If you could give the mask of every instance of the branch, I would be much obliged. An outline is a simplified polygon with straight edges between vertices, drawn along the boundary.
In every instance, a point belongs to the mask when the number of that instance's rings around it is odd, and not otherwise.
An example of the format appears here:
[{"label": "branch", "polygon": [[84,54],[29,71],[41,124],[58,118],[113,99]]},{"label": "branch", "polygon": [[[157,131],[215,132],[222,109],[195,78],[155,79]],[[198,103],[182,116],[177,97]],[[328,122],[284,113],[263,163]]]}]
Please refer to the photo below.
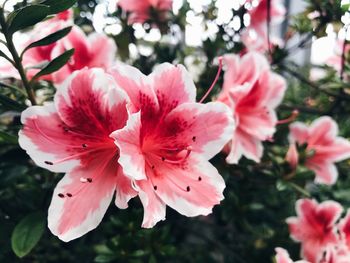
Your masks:
[{"label": "branch", "polygon": [[13,42],[12,36],[13,35],[8,32],[8,25],[7,25],[4,13],[4,9],[0,7],[0,23],[2,31],[5,37],[7,46],[13,58],[15,65],[15,66],[19,73],[23,83],[24,88],[25,87],[28,97],[31,102],[32,105],[36,105],[36,101],[34,93],[32,88],[28,80],[23,67],[22,62],[17,52]]}]

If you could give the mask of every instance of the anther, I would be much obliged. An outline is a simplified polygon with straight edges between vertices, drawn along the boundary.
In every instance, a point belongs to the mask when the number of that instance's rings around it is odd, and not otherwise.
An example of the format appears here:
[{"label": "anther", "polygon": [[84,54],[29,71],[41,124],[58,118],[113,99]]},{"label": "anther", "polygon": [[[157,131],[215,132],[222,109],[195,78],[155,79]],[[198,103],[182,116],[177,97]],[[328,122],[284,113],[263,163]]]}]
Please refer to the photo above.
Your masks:
[{"label": "anther", "polygon": [[154,188],[155,192],[157,190],[157,186],[155,184]]},{"label": "anther", "polygon": [[198,181],[201,181],[203,179],[200,177],[198,177]]},{"label": "anther", "polygon": [[65,194],[69,197],[72,197],[72,194],[70,193]]},{"label": "anther", "polygon": [[190,186],[187,186],[186,191],[189,192],[190,192]]},{"label": "anther", "polygon": [[45,161],[45,164],[49,165],[53,165],[53,162],[47,161]]},{"label": "anther", "polygon": [[64,194],[60,193],[57,195],[61,198],[64,198],[65,197]]}]

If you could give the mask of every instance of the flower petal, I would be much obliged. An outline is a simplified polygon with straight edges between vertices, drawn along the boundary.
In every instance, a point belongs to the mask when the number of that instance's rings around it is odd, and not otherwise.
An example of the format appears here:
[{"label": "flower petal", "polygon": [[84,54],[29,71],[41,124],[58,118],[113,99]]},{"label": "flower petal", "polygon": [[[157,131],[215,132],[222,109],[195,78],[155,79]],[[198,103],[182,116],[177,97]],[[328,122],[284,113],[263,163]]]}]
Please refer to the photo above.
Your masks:
[{"label": "flower petal", "polygon": [[335,183],[337,180],[338,176],[338,172],[335,165],[331,163],[325,162],[319,162],[315,159],[313,158],[306,161],[305,166],[314,171],[316,175],[315,180],[316,183],[323,184],[331,185]]},{"label": "flower petal", "polygon": [[132,183],[131,179],[125,176],[121,167],[120,167],[118,171],[118,174],[116,178],[116,191],[115,204],[118,208],[123,209],[124,209],[128,208],[128,204],[129,200],[137,196],[137,191],[132,187]]},{"label": "flower petal", "polygon": [[223,191],[225,187],[225,183],[223,179],[219,174],[215,167],[210,164],[209,162],[194,154],[191,154],[186,161],[186,165],[178,165],[168,164],[165,162],[156,164],[154,169],[149,168],[148,175],[153,186],[157,196],[166,204],[183,215],[191,217],[201,215],[207,215],[212,212],[212,208],[223,200]]},{"label": "flower petal", "polygon": [[126,125],[123,129],[115,131],[111,135],[112,138],[115,139],[115,143],[118,147],[120,151],[120,156],[118,161],[123,168],[125,175],[132,179],[139,180],[146,179],[145,166],[145,160],[142,151],[141,152],[140,137],[141,127],[140,112],[130,115],[129,119]]},{"label": "flower petal", "polygon": [[182,65],[175,66],[168,63],[164,63],[157,66],[149,77],[151,79],[155,93],[157,97],[161,111],[165,115],[180,104],[188,102],[195,102],[196,98],[196,89],[193,81],[190,74],[187,71]]},{"label": "flower petal", "polygon": [[112,131],[122,128],[125,124],[128,117],[126,105],[128,98],[125,92],[117,88],[116,84],[111,76],[107,74],[101,69],[89,69],[85,68],[72,74],[72,76],[58,89],[54,99],[57,110],[61,118],[68,126],[91,136],[107,138]]},{"label": "flower petal", "polygon": [[26,109],[21,116],[21,121],[24,126],[19,133],[19,144],[35,162],[39,166],[54,172],[65,172],[69,171],[80,164],[79,158],[75,158],[51,165],[47,164],[48,161],[51,162],[65,158],[72,155],[72,150],[74,150],[75,154],[79,154],[83,150],[81,145],[87,141],[83,138],[77,138],[64,130],[64,124],[59,117],[53,104],[48,104],[44,106],[33,106]]},{"label": "flower petal", "polygon": [[155,194],[155,191],[150,181],[148,180],[137,181],[137,186],[139,190],[139,196],[144,208],[144,215],[142,225],[142,227],[147,228],[152,228],[157,222],[165,220],[166,212],[166,206],[164,202]]},{"label": "flower petal", "polygon": [[235,125],[230,109],[224,104],[216,102],[204,104],[194,103],[184,103],[169,113],[169,114],[165,119],[159,131],[159,140],[164,140],[164,145],[170,148],[174,148],[176,145],[181,146],[191,146],[193,152],[199,153],[206,159],[210,159],[220,151],[231,138],[234,131]]},{"label": "flower petal", "polygon": [[294,122],[289,126],[290,132],[289,137],[289,141],[292,143],[296,142],[301,145],[302,144],[307,143],[307,142],[309,138],[309,132],[308,128],[304,123],[298,122]]},{"label": "flower petal", "polygon": [[[102,152],[86,167],[79,167],[66,174],[56,187],[49,209],[48,220],[48,224],[49,228],[53,234],[58,236],[62,240],[66,242],[79,237],[96,228],[101,221],[113,197],[116,185],[116,179],[118,168],[116,158],[109,152]],[[86,181],[91,179],[91,183]]]}]

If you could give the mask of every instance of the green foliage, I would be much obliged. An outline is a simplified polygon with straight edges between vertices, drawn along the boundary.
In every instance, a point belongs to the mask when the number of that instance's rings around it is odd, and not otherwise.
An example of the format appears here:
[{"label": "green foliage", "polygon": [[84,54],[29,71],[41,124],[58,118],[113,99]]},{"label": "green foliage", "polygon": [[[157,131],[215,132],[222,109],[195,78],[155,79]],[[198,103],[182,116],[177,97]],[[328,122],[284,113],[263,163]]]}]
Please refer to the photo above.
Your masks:
[{"label": "green foliage", "polygon": [[[273,141],[264,143],[265,154],[260,164],[244,159],[237,165],[225,164],[225,154],[220,154],[211,161],[224,177],[226,183],[225,198],[219,206],[215,207],[213,213],[207,217],[185,218],[168,207],[167,220],[150,229],[141,229],[143,209],[138,199],[132,200],[127,210],[119,210],[112,204],[99,227],[81,238],[68,243],[62,242],[45,229],[47,212],[53,190],[62,176],[37,167],[17,144],[18,132],[21,127],[20,114],[28,105],[27,95],[22,82],[10,79],[0,83],[0,262],[84,262],[163,263],[191,262],[212,263],[270,263],[276,246],[287,248],[295,259],[299,258],[299,246],[290,239],[285,219],[295,214],[294,204],[298,198],[311,197],[321,201],[331,199],[341,202],[345,208],[350,208],[350,162],[338,163],[339,177],[337,184],[331,187],[313,184],[314,174],[302,165],[294,172],[284,160],[288,145],[288,125],[279,125]],[[319,79],[310,79],[310,70],[315,67],[311,65],[299,66],[292,61],[295,53],[309,44],[313,37],[317,38],[324,35],[327,24],[339,25],[341,17],[348,8],[339,1],[319,1],[307,1],[307,9],[294,17],[286,34],[286,42],[291,34],[298,33],[302,36],[300,42],[289,48],[282,46],[271,48],[271,59],[273,69],[288,79],[288,91],[278,113],[280,119],[287,118],[294,109],[300,110],[299,120],[309,122],[322,115],[331,115],[340,125],[340,132],[345,138],[350,138],[349,105],[349,60],[345,66],[345,78],[341,78],[339,73],[327,66],[316,67],[326,73]],[[137,67],[147,75],[155,65],[164,62],[183,63],[193,55],[197,64],[203,64],[196,84],[199,98],[204,94],[216,75],[217,67],[213,62],[217,56],[229,53],[240,53],[245,48],[236,36],[244,29],[244,24],[234,30],[230,25],[232,20],[219,26],[215,35],[205,39],[201,47],[189,47],[184,44],[184,37],[177,44],[165,39],[155,42],[135,37],[135,29],[127,23],[127,14],[118,10],[109,16],[120,24],[121,31],[112,36],[118,47],[118,58]],[[70,0],[46,0],[37,5],[30,1],[18,4],[21,8],[11,13],[7,18],[11,33],[25,29],[54,14],[73,6],[77,2]],[[190,4],[185,1],[177,16],[170,15],[167,22],[157,21],[162,34],[177,34],[169,30],[174,26],[183,31],[187,25],[186,14],[202,15],[204,27],[210,22],[214,22],[218,11],[214,1],[206,6],[200,14],[191,9]],[[40,70],[30,83],[30,87],[39,94],[45,94],[39,103],[50,100],[56,89],[51,83],[37,80],[41,77],[56,71],[66,64],[73,54],[74,50],[69,50],[44,65],[36,65]],[[90,17],[93,13],[98,1],[78,0],[75,9],[75,22],[88,32],[92,30]],[[30,48],[41,47],[54,43],[67,35],[71,28],[65,28],[29,45],[23,53]],[[151,47],[151,54],[132,56],[131,47]],[[213,99],[220,90],[223,80],[222,76],[213,92]],[[245,9],[231,10],[234,15],[243,18]],[[316,10],[320,16],[310,21],[308,15]],[[145,24],[143,30],[150,31],[155,25]]]},{"label": "green foliage", "polygon": [[74,49],[71,49],[64,52],[64,53],[58,56],[51,61],[46,65],[33,77],[31,81],[35,81],[37,79],[42,76],[47,75],[59,70],[61,68],[66,64],[74,53]]},{"label": "green foliage", "polygon": [[18,257],[23,257],[29,253],[35,246],[39,241],[45,229],[45,224],[46,220],[44,214],[40,213],[34,213],[36,214],[31,214],[22,219],[15,228],[12,234],[11,241],[13,250]]},{"label": "green foliage", "polygon": [[25,29],[28,27],[32,26],[45,19],[49,13],[49,7],[44,5],[30,5],[17,10],[15,10],[11,15],[10,13],[9,28],[9,32],[12,34],[20,30]]},{"label": "green foliage", "polygon": [[32,43],[25,48],[22,52],[22,57],[24,53],[31,48],[42,46],[45,46],[54,43],[60,39],[61,39],[67,35],[71,31],[72,27],[66,27],[66,28],[59,30],[39,40]]}]

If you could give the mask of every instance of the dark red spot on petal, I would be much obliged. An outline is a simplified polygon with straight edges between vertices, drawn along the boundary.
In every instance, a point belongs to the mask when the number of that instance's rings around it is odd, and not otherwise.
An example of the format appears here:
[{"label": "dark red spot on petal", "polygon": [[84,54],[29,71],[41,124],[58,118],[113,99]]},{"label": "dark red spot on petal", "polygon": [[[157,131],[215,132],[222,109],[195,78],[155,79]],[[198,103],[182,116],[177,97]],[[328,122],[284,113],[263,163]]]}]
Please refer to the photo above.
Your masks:
[{"label": "dark red spot on petal", "polygon": [[157,186],[155,184],[154,188],[155,192],[157,190]]},{"label": "dark red spot on petal", "polygon": [[45,161],[45,164],[49,165],[53,165],[53,163],[49,161]]},{"label": "dark red spot on petal", "polygon": [[93,179],[91,178],[87,178],[87,182],[92,183]]},{"label": "dark red spot on petal", "polygon": [[198,181],[201,181],[203,179],[200,177],[198,177]]},{"label": "dark red spot on petal", "polygon": [[64,194],[60,193],[57,195],[61,198],[64,198],[65,197]]},{"label": "dark red spot on petal", "polygon": [[186,191],[189,192],[190,192],[191,188],[190,190],[190,186],[187,186]]},{"label": "dark red spot on petal", "polygon": [[69,197],[72,197],[72,194],[70,193],[65,194]]}]

